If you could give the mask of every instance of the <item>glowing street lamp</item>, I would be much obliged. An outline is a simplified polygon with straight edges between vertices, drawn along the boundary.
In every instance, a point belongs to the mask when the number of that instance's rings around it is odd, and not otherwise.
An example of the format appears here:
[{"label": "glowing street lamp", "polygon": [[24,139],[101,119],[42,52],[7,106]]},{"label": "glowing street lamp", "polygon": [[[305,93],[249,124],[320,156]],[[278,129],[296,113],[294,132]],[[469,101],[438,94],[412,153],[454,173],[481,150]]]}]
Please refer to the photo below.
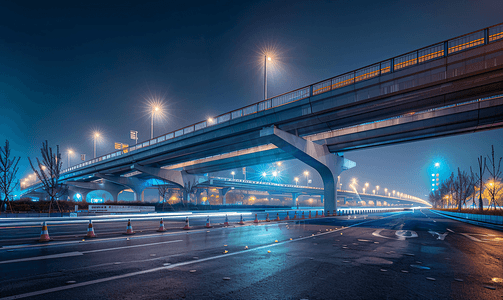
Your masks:
[{"label": "glowing street lamp", "polygon": [[379,187],[379,186],[376,186],[377,193],[378,195]]},{"label": "glowing street lamp", "polygon": [[372,191],[375,196],[376,191],[375,189]]},{"label": "glowing street lamp", "polygon": [[275,178],[276,177],[278,176],[278,172],[277,171],[273,171],[272,174]]},{"label": "glowing street lamp", "polygon": [[364,195],[365,193],[365,188],[362,188],[363,192]]},{"label": "glowing street lamp", "polygon": [[394,197],[395,195],[395,190],[392,191],[393,195]]},{"label": "glowing street lamp", "polygon": [[365,188],[368,188],[369,184],[367,181],[365,184]]},{"label": "glowing street lamp", "polygon": [[264,55],[264,100],[267,99],[267,61],[271,61],[271,57]]},{"label": "glowing street lamp", "polygon": [[231,173],[232,177],[233,175],[233,179],[234,181],[235,172],[233,170]]},{"label": "glowing street lamp", "polygon": [[308,171],[304,171],[303,173],[306,179],[306,186],[308,186],[308,180],[309,172]]},{"label": "glowing street lamp", "polygon": [[294,180],[296,183],[297,186],[298,184],[299,178],[297,177],[295,177]]},{"label": "glowing street lamp", "polygon": [[96,142],[97,140],[100,136],[99,132],[95,132],[93,135],[94,139],[94,158],[96,158]]},{"label": "glowing street lamp", "polygon": [[385,194],[386,196],[388,189],[387,188],[384,189]]},{"label": "glowing street lamp", "polygon": [[352,184],[355,185],[356,185],[357,181],[356,178],[353,178],[352,180]]},{"label": "glowing street lamp", "polygon": [[70,158],[73,153],[73,150],[69,149],[68,150],[67,152],[68,156],[68,169],[70,166]]},{"label": "glowing street lamp", "polygon": [[263,176],[265,178],[267,175],[266,171],[265,173],[264,171],[262,174],[262,178]]}]

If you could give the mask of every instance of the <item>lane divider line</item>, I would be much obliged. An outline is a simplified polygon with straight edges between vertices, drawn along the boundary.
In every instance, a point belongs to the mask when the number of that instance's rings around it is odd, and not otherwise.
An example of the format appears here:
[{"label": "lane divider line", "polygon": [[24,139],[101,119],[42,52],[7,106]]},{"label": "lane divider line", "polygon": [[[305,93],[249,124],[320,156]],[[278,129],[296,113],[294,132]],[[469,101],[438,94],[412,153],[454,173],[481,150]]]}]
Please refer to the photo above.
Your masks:
[{"label": "lane divider line", "polygon": [[7,297],[0,298],[0,300],[5,300],[18,299],[36,296],[54,292],[62,291],[85,286],[131,277],[174,268],[193,264],[237,255],[272,247],[316,237],[333,233],[353,227],[380,220],[397,215],[391,215],[389,216],[374,220],[370,220],[340,228],[335,230],[321,233],[312,236],[308,236],[262,246],[246,250],[219,255],[201,259],[193,260],[155,268],[120,275],[73,284],[68,286],[63,286],[41,290]]}]

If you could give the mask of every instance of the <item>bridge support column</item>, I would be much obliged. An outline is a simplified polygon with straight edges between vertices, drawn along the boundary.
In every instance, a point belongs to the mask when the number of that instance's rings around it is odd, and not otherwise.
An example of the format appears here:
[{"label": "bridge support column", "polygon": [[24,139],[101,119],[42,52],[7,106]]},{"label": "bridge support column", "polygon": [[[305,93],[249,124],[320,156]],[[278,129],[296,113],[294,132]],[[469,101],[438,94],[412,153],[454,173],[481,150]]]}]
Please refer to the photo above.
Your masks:
[{"label": "bridge support column", "polygon": [[323,205],[324,202],[324,195],[320,195],[320,200]]},{"label": "bridge support column", "polygon": [[124,189],[124,186],[116,184],[111,182],[105,181],[101,183],[91,182],[87,182],[71,181],[67,182],[69,193],[73,192],[72,197],[77,193],[81,194],[84,202],[86,201],[85,196],[90,192],[96,190],[103,190],[109,192],[112,196],[114,201],[117,202],[119,192]]},{"label": "bridge support column", "polygon": [[[94,176],[105,180],[111,182],[130,188],[134,193],[134,200],[136,201],[143,200],[143,192],[145,188],[152,186],[150,182],[136,178],[132,177],[124,177],[109,175],[102,174],[97,172]],[[118,195],[119,190],[115,195]]]},{"label": "bridge support column", "polygon": [[299,204],[297,202],[299,194],[299,193],[292,193],[292,206],[295,207]]},{"label": "bridge support column", "polygon": [[[190,203],[190,194],[193,193],[195,186],[200,183],[208,180],[208,176],[202,176],[191,174],[189,174],[185,171],[179,171],[160,168],[150,167],[146,166],[142,166],[138,164],[134,164],[130,167],[132,169],[162,180],[166,182],[172,183],[178,186],[184,190],[183,198],[186,203]],[[197,201],[197,195],[196,197],[196,203]]]},{"label": "bridge support column", "polygon": [[233,188],[225,188],[221,189],[222,200],[222,204],[225,205],[226,205],[226,196],[227,192],[231,190]]},{"label": "bridge support column", "polygon": [[260,136],[269,140],[269,142],[286,152],[317,170],[322,178],[324,186],[324,210],[335,211],[337,207],[337,187],[338,175],[343,171],[355,166],[356,163],[346,159],[342,156],[331,154],[326,145],[320,145],[297,136],[286,132],[274,127],[270,127],[260,130]]}]

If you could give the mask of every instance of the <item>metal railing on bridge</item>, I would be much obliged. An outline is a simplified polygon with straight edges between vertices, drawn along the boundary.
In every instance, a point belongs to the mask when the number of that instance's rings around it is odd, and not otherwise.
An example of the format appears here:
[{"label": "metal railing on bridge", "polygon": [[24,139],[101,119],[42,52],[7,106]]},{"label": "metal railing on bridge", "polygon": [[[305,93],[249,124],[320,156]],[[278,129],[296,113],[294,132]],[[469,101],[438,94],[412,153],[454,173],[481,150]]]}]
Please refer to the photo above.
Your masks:
[{"label": "metal railing on bridge", "polygon": [[[200,130],[246,116],[271,109],[306,98],[334,90],[385,74],[398,71],[405,68],[448,56],[459,52],[503,39],[503,23],[486,28],[432,45],[371,65],[286,93],[256,103],[183,128],[121,150],[110,153],[63,170],[62,174],[106,160],[130,153]],[[38,183],[39,182],[33,182],[25,185],[25,189]]]}]

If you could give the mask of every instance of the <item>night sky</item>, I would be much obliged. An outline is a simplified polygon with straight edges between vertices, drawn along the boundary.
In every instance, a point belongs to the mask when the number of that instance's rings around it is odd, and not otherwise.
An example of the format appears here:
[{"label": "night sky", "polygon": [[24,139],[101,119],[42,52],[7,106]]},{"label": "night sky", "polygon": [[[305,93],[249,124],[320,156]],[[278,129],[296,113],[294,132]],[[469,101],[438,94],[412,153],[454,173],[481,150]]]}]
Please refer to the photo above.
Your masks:
[{"label": "night sky", "polygon": [[[156,121],[154,136],[263,100],[262,52],[269,49],[275,51],[274,63],[268,70],[268,95],[273,96],[425,46],[502,22],[503,0],[453,1],[258,1],[246,3],[240,1],[172,3],[168,1],[106,4],[88,1],[84,4],[39,2],[18,4],[2,3],[0,10],[0,142],[9,139],[14,155],[21,156],[20,175],[25,176],[29,171],[28,156],[37,157],[42,142],[47,139],[52,146],[59,144],[63,152],[70,148],[76,152],[72,159],[73,165],[80,160],[79,154],[84,153],[92,159],[93,149],[92,131],[97,130],[104,136],[98,147],[98,156],[112,151],[114,142],[133,144],[129,137],[129,130],[139,130],[139,142],[150,137],[150,117],[147,106],[148,99],[159,98],[164,101],[165,119]],[[429,191],[429,168],[437,161],[441,162],[441,173],[447,175],[459,166],[465,170],[476,165],[478,155],[489,153],[491,144],[495,145],[498,157],[503,155],[503,129],[485,132],[350,152],[344,156],[358,163],[357,167],[342,174],[343,185],[356,176],[361,185],[364,181],[424,198]]]}]

